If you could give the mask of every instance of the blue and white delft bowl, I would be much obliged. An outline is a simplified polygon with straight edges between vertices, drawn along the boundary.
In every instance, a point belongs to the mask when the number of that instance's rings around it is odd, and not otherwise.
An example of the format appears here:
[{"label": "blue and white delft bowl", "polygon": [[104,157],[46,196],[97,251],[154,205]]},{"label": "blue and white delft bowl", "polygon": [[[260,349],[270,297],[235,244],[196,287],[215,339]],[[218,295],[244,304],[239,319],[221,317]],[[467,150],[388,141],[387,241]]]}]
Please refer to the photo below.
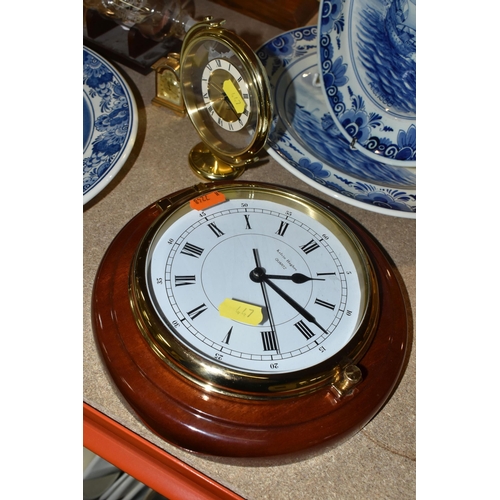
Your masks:
[{"label": "blue and white delft bowl", "polygon": [[118,71],[99,55],[85,46],[83,52],[83,204],[87,203],[107,186],[123,166],[131,151],[137,134],[138,120],[137,106],[130,88]]},{"label": "blue and white delft bowl", "polygon": [[318,58],[325,98],[337,127],[355,148],[371,158],[402,167],[414,167],[416,163],[416,0],[321,0],[318,23],[319,31]]},{"label": "blue and white delft bowl", "polygon": [[348,204],[379,213],[401,217],[416,218],[416,168],[402,168],[372,159],[361,152],[350,148],[350,141],[341,133],[331,115],[323,93],[317,62],[317,47],[318,27],[311,26],[297,29],[282,34],[267,42],[257,52],[269,78],[274,106],[274,117],[266,147],[270,155],[289,171],[303,181],[324,193]]}]

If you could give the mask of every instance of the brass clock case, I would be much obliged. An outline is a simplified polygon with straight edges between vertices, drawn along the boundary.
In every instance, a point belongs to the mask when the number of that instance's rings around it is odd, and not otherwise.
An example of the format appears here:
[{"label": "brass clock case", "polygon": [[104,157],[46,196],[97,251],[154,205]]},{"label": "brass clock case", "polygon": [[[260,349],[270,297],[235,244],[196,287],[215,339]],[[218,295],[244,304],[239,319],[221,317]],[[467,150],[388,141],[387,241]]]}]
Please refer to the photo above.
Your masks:
[{"label": "brass clock case", "polygon": [[[201,138],[202,142],[192,149],[189,159],[191,168],[200,178],[212,180],[231,180],[242,174],[248,165],[259,160],[258,154],[266,143],[272,116],[272,109],[269,84],[266,73],[254,51],[242,39],[232,32],[223,28],[224,21],[213,21],[209,18],[192,27],[184,39],[180,59],[180,76],[182,92],[188,115]],[[242,108],[238,109],[237,102],[245,101]],[[236,95],[236,101],[231,98],[231,94]],[[229,81],[228,88],[222,88]]]},{"label": "brass clock case", "polygon": [[180,116],[185,116],[186,110],[181,92],[179,71],[180,67],[179,57],[179,53],[170,53],[167,57],[163,57],[156,62],[152,67],[155,71],[155,85],[156,89],[155,96],[152,100],[153,104],[163,106],[170,109]]},{"label": "brass clock case", "polygon": [[[230,365],[225,366],[191,348],[176,330],[176,321],[162,320],[158,312],[159,308],[151,294],[151,278],[148,274],[151,264],[151,250],[170,226],[180,220],[188,213],[193,211],[192,205],[193,193],[188,193],[167,206],[162,214],[149,229],[137,251],[132,268],[130,287],[130,299],[138,327],[156,354],[171,367],[183,376],[207,389],[235,397],[262,399],[291,397],[317,390],[325,386],[332,386],[341,395],[347,394],[360,379],[361,371],[355,366],[369,346],[377,324],[379,312],[379,292],[372,265],[369,257],[357,238],[347,225],[317,202],[292,192],[259,185],[248,185],[232,182],[218,188],[205,185],[199,187],[197,196],[202,197],[213,193],[222,194],[226,200],[243,200],[242,205],[249,200],[271,200],[282,204],[283,212],[304,214],[318,221],[330,230],[353,260],[355,270],[362,293],[359,318],[347,344],[334,354],[324,358],[318,364],[287,373],[264,373],[260,371],[243,371]],[[239,238],[246,238],[247,230],[243,229],[241,233],[232,234],[233,247]],[[308,348],[321,348],[317,342],[309,344]],[[201,326],[199,335],[208,335]],[[271,260],[270,256],[264,254],[263,259]],[[240,286],[248,286],[244,280]]]}]

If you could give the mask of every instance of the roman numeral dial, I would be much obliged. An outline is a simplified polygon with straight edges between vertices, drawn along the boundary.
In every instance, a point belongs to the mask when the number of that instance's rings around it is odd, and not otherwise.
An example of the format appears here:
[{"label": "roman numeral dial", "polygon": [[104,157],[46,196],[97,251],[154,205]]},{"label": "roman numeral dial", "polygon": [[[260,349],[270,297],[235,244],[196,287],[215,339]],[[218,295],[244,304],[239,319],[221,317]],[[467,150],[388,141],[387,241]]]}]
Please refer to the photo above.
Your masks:
[{"label": "roman numeral dial", "polygon": [[220,237],[224,235],[224,234],[215,223],[212,222],[208,224],[208,226],[214,234],[218,237]]},{"label": "roman numeral dial", "polygon": [[195,285],[196,283],[196,276],[194,275],[176,275],[174,279],[175,285],[177,288],[178,286]]},{"label": "roman numeral dial", "polygon": [[187,312],[187,315],[193,320],[199,316],[206,311],[207,311],[207,307],[204,303]]},{"label": "roman numeral dial", "polygon": [[[165,318],[165,323],[176,328],[176,333],[185,344],[200,352],[206,358],[235,369],[266,372],[293,370],[313,362],[319,362],[340,348],[351,335],[345,325],[354,325],[358,315],[360,290],[358,282],[350,278],[355,268],[329,229],[296,207],[284,210],[280,204],[268,199],[249,198],[234,200],[230,199],[187,212],[178,229],[166,232],[163,238],[163,251],[151,265],[156,301]],[[218,66],[214,61],[212,67],[215,72]]]},{"label": "roman numeral dial", "polygon": [[319,244],[315,241],[312,239],[307,243],[305,244],[300,246],[300,249],[306,254],[308,254],[315,250],[319,248]]},{"label": "roman numeral dial", "polygon": [[186,242],[183,247],[180,253],[191,257],[198,258],[202,255],[204,249],[195,245],[191,244],[188,242]]},{"label": "roman numeral dial", "polygon": [[295,325],[294,325],[307,340],[311,339],[315,335],[309,326],[302,320],[298,321],[300,322],[295,323]]},{"label": "roman numeral dial", "polygon": [[248,91],[248,86],[239,70],[228,60],[223,58],[215,58],[208,62],[203,70],[201,81],[202,95],[206,106],[212,118],[219,127],[229,132],[236,132],[242,129],[246,124],[249,117],[251,106],[250,95]]}]

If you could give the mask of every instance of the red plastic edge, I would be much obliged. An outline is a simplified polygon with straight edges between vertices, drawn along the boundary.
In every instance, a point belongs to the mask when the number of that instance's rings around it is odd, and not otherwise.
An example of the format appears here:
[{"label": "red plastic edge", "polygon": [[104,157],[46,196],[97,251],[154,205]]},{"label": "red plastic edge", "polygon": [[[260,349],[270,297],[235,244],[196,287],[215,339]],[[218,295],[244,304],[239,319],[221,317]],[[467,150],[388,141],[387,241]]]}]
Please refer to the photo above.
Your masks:
[{"label": "red plastic edge", "polygon": [[240,496],[146,440],[87,404],[83,402],[83,445],[88,449],[148,486],[170,500],[244,500]]}]

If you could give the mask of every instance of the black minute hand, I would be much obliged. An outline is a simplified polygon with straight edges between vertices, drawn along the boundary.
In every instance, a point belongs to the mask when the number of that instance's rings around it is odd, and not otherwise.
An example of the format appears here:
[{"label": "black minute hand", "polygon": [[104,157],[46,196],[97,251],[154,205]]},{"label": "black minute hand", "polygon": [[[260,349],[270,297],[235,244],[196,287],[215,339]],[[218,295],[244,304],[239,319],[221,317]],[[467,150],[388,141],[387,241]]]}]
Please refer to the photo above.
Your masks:
[{"label": "black minute hand", "polygon": [[264,267],[257,267],[250,273],[250,277],[252,281],[257,282],[264,283],[274,290],[280,296],[291,306],[298,312],[308,321],[314,324],[324,332],[328,333],[317,321],[315,317],[293,299],[285,292],[274,283],[270,279],[271,276],[266,275]]}]

